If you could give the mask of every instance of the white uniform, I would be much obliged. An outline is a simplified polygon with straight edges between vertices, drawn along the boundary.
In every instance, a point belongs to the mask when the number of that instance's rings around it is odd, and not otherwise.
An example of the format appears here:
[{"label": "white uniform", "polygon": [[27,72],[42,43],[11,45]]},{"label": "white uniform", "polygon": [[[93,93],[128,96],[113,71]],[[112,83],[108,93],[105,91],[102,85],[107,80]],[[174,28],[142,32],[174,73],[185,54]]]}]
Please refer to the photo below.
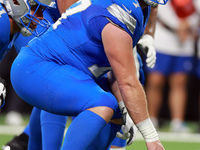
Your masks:
[{"label": "white uniform", "polygon": [[[179,24],[180,18],[179,19],[175,12],[170,1],[164,6],[160,5],[158,8],[158,16],[159,20],[161,20],[162,23],[161,24],[158,20],[157,23],[155,35],[155,45],[157,52],[169,55],[176,56],[193,56],[194,54],[194,39],[192,36],[187,38],[187,40],[186,41],[182,43],[180,42],[176,32],[175,32],[175,29],[177,29]],[[195,13],[187,17],[187,18],[190,24],[193,28],[197,28],[198,21],[198,17],[196,13]],[[174,30],[174,31],[171,31],[169,30],[164,26],[163,27],[162,22]],[[196,0],[198,1],[200,0]]]}]

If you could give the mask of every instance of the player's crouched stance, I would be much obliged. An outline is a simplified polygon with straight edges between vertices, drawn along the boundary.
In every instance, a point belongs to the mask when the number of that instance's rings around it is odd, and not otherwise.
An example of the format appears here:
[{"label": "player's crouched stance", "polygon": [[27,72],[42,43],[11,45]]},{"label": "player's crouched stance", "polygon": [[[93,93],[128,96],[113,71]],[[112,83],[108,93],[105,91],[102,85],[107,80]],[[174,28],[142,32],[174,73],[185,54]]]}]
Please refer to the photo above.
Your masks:
[{"label": "player's crouched stance", "polygon": [[[111,119],[114,113],[118,108],[116,101],[120,102],[122,99],[130,116],[143,136],[146,142],[148,150],[164,150],[156,132],[149,118],[144,90],[138,80],[134,61],[132,49],[137,43],[142,34],[150,12],[150,5],[154,2],[161,2],[157,0],[151,0],[149,5],[145,0],[138,0],[136,5],[130,5],[136,0],[123,1],[119,0],[115,3],[114,1],[105,1],[97,0],[93,1],[87,0],[81,0],[70,8],[52,27],[48,32],[39,38],[36,38],[29,43],[29,47],[24,47],[19,54],[12,65],[11,74],[11,80],[13,87],[21,98],[30,104],[49,112],[64,115],[72,115],[77,116],[68,129],[62,149],[69,149],[82,150],[92,146],[94,140],[98,140],[96,137],[101,134],[104,128]],[[100,77],[99,72],[106,68],[109,69],[111,66],[117,85],[112,88],[118,89],[122,98],[116,96],[101,89],[95,81]],[[104,145],[97,145],[104,147],[100,150],[107,148],[115,136],[115,130],[110,137],[108,136],[109,141],[105,141]],[[122,23],[121,15],[124,15],[129,20]],[[130,15],[127,12],[127,8],[133,10]],[[131,28],[127,23],[131,22]],[[138,17],[136,11],[139,10]],[[98,24],[100,20],[103,24]],[[80,24],[74,24],[75,21]],[[99,11],[95,11],[98,7]]]},{"label": "player's crouched stance", "polygon": [[5,104],[6,90],[6,81],[4,79],[0,78],[0,110]]}]

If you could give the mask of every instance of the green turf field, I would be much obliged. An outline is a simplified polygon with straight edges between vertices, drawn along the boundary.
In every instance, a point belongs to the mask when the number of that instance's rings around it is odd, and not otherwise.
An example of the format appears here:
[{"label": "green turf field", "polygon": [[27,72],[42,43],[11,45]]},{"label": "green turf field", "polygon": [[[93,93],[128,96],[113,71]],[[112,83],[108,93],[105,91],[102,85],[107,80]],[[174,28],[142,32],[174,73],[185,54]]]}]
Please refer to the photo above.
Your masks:
[{"label": "green turf field", "polygon": [[[168,123],[159,130],[159,135],[162,143],[166,150],[200,150],[200,134],[195,133],[196,134],[179,134],[169,133],[168,130]],[[23,126],[19,128],[20,127],[12,127],[6,126],[3,120],[4,120],[4,116],[0,115],[0,147],[6,143],[6,142],[11,140],[13,138],[14,134],[16,135],[22,131],[23,127]],[[137,135],[136,140],[131,146],[127,146],[127,150],[147,150],[145,143],[141,136],[142,135]],[[188,124],[193,130],[194,133],[197,130],[197,123],[188,123]],[[28,121],[29,117],[25,116],[25,120],[24,127]],[[68,127],[70,123],[70,119],[69,122],[67,124]]]},{"label": "green turf field", "polygon": [[[200,143],[195,143],[189,142],[191,143],[181,142],[170,142],[162,141],[163,145],[164,146],[166,150],[200,150]],[[136,140],[131,146],[127,146],[127,150],[147,150],[146,145],[145,147],[145,142],[143,141]],[[0,135],[0,144],[1,146],[7,142],[8,141],[12,139],[13,135]]]},{"label": "green turf field", "polygon": [[[166,142],[162,141],[162,143],[166,150],[200,150],[200,143],[191,143],[175,142]],[[146,146],[145,145],[144,141],[135,141],[132,145],[127,147],[127,150],[147,150]]]}]

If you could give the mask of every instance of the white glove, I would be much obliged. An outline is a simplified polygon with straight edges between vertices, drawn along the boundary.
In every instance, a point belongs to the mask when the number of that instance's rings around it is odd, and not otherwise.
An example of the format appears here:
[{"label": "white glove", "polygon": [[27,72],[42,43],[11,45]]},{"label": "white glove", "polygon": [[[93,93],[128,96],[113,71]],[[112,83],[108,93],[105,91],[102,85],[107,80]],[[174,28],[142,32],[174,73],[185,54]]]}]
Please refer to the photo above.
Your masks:
[{"label": "white glove", "polygon": [[122,119],[123,123],[122,128],[121,126],[122,134],[121,132],[117,132],[116,136],[119,138],[124,139],[128,139],[127,143],[125,144],[127,145],[131,145],[135,139],[136,131],[137,133],[137,128],[130,117],[122,100],[120,103],[119,101],[119,107],[122,115]]},{"label": "white glove", "polygon": [[146,61],[147,65],[149,68],[153,68],[155,66],[156,58],[156,52],[154,44],[154,40],[152,36],[147,34],[145,34],[145,36],[144,34],[140,40],[139,40],[138,44],[143,51],[146,55],[147,56]]},{"label": "white glove", "polygon": [[5,85],[6,83],[4,79],[0,78],[0,109],[4,106],[5,102],[6,93],[6,89]]}]

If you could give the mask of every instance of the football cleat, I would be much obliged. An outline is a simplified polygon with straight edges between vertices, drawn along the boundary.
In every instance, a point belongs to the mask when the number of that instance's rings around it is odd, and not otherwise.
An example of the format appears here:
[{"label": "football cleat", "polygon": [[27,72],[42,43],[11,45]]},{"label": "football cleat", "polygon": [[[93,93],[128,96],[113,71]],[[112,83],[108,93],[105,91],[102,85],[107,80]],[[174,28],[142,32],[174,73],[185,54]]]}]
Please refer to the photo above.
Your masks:
[{"label": "football cleat", "polygon": [[27,134],[23,133],[18,136],[15,136],[11,141],[6,144],[2,146],[2,150],[27,150],[28,147],[28,143],[29,137]]}]

